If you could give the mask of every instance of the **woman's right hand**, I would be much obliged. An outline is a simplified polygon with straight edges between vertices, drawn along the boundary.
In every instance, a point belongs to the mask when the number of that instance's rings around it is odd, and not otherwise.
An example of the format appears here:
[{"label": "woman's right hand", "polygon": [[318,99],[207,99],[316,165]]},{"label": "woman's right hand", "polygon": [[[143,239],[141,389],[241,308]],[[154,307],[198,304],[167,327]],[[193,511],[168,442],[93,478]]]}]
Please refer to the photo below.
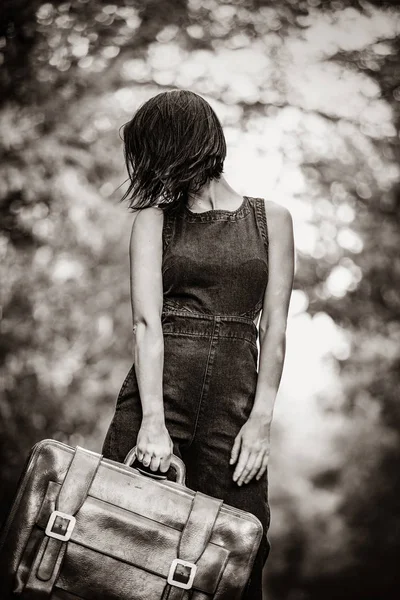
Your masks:
[{"label": "woman's right hand", "polygon": [[170,466],[173,449],[173,443],[164,422],[153,418],[143,418],[138,434],[136,445],[136,453],[138,461],[142,463],[145,467],[149,467],[153,471],[167,472]]}]

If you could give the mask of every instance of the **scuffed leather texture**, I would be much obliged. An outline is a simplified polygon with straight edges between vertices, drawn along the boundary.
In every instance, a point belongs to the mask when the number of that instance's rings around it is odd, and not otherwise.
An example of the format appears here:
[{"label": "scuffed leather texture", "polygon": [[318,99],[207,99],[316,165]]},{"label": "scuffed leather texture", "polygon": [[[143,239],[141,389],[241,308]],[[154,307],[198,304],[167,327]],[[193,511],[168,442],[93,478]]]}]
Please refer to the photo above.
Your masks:
[{"label": "scuffed leather texture", "polygon": [[[188,518],[181,535],[178,548],[178,558],[193,563],[197,565],[200,558],[207,548],[215,522],[221,508],[223,501],[219,499],[213,498],[201,493],[197,492],[192,502]],[[162,600],[166,598],[169,600],[184,600],[186,591],[173,585],[168,584],[164,590]]]},{"label": "scuffed leather texture", "polygon": [[[195,600],[239,600],[247,582],[262,535],[262,525],[255,516],[212,499],[210,506],[218,507],[212,519],[213,525],[208,532],[203,532],[193,513],[191,527],[187,527],[193,505],[201,518],[201,501],[194,504],[195,492],[178,483],[153,479],[126,465],[106,459],[101,460],[84,498],[74,495],[74,481],[68,479],[68,489],[63,484],[75,453],[74,448],[53,440],[44,440],[33,448],[18,489],[14,504],[0,537],[0,562],[1,600],[33,598],[59,600],[159,600],[163,597],[170,564],[179,555],[180,543],[187,556],[193,538],[193,552],[200,553],[194,547],[204,541],[205,547],[197,561],[197,571],[191,593],[183,592],[180,597]],[[64,496],[74,510],[78,502],[80,507],[76,514],[76,525],[69,542],[60,542],[62,560],[51,594],[37,592],[26,597],[26,584],[35,572],[32,566],[40,561],[40,551],[49,540],[44,532],[49,516]],[[42,569],[52,569],[45,563]],[[77,487],[82,490],[82,481]],[[204,507],[208,498],[204,496]]]},{"label": "scuffed leather texture", "polygon": [[212,499],[202,493],[197,493],[194,501],[193,501],[188,519],[184,527],[180,540],[178,551],[178,557],[191,562],[197,563],[211,536],[214,525],[223,501],[218,499]]},{"label": "scuffed leather texture", "polygon": [[[62,484],[55,498],[54,509],[68,515],[75,516],[87,498],[94,478],[100,465],[101,459],[100,455],[77,446],[74,455]],[[23,592],[23,600],[40,600],[44,598],[50,598],[55,585],[58,579],[68,544],[58,539],[50,538],[45,535],[40,547],[34,558]],[[53,509],[53,504],[50,512],[47,516],[45,526]]]}]

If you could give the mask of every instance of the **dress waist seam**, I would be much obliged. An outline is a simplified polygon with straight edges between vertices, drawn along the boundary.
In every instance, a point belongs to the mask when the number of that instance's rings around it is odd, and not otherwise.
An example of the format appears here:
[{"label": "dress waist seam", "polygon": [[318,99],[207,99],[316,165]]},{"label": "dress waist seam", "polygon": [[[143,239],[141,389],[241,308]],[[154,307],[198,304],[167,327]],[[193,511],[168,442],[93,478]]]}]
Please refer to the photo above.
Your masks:
[{"label": "dress waist seam", "polygon": [[168,316],[168,315],[190,319],[197,319],[209,321],[234,322],[242,323],[247,324],[252,324],[255,328],[254,319],[247,315],[217,314],[206,313],[188,310],[189,309],[183,309],[169,308],[170,307],[162,309],[162,316]]}]

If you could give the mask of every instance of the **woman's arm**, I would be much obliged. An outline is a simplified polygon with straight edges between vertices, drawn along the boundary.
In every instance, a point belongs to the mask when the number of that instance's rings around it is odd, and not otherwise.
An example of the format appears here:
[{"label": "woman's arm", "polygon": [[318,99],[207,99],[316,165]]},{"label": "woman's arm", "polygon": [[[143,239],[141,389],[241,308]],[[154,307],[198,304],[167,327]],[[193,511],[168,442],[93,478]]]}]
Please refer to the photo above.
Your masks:
[{"label": "woman's arm", "polygon": [[159,469],[164,472],[168,470],[172,451],[172,442],[165,425],[163,398],[163,373],[164,347],[161,320],[163,297],[161,264],[162,258],[162,237],[163,217],[162,210],[155,208],[142,209],[136,216],[133,223],[130,244],[130,267],[132,312],[135,336],[134,345],[134,362],[143,413],[141,425],[136,443],[138,460],[155,471]]},{"label": "woman's arm", "polygon": [[286,349],[286,329],[288,312],[294,274],[294,246],[292,218],[290,212],[284,207],[272,202],[266,202],[269,236],[269,279],[264,299],[260,325],[260,356],[258,377],[254,404],[249,419],[241,429],[232,448],[231,464],[237,463],[233,478],[240,485],[247,483],[255,476],[259,479],[265,472],[268,462],[271,425],[275,401],[281,379]]}]

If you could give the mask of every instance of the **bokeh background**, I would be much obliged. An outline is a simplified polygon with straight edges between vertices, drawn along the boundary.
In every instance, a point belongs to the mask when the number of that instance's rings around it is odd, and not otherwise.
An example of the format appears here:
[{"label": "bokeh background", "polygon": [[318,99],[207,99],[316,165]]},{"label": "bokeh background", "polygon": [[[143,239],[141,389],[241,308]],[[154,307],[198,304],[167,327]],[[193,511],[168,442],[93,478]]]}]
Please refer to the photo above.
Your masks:
[{"label": "bokeh background", "polygon": [[31,446],[46,436],[99,451],[113,411],[116,396],[132,360],[128,249],[131,215],[120,202],[125,176],[119,129],[143,101],[162,90],[186,87],[206,97],[223,123],[228,145],[225,173],[230,184],[243,194],[267,197],[288,207],[293,215],[297,252],[296,277],[288,324],[286,361],[275,413],[270,469],[271,553],[264,576],[267,600],[397,600],[400,596],[400,438],[400,166],[400,9],[397,2],[326,0],[134,0],[47,2],[40,0],[3,0],[0,39],[0,303],[1,307],[0,378],[1,517],[7,513],[23,463]]}]

